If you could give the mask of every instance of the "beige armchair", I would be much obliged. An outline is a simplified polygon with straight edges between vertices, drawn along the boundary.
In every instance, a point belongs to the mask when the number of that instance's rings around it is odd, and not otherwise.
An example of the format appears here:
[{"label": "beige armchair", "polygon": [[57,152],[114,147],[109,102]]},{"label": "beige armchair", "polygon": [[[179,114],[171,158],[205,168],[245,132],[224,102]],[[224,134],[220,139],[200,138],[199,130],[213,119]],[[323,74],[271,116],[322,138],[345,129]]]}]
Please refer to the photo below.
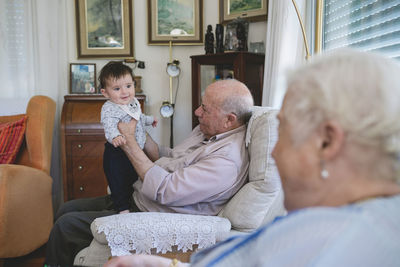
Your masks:
[{"label": "beige armchair", "polygon": [[25,134],[25,139],[21,147],[14,164],[0,164],[0,259],[7,258],[22,256],[28,254],[46,243],[53,223],[52,196],[52,179],[49,175],[50,169],[54,120],[56,104],[51,98],[44,96],[35,96],[30,99],[26,110],[26,114],[0,117],[0,123],[15,121],[27,114],[27,122]]},{"label": "beige armchair", "polygon": [[81,266],[102,266],[112,256],[134,253],[156,254],[171,258],[176,258],[185,262],[189,261],[191,253],[199,248],[205,248],[234,234],[245,234],[254,230],[263,224],[270,222],[277,216],[286,214],[283,204],[283,193],[278,172],[271,154],[273,148],[277,139],[277,129],[278,123],[276,117],[278,110],[266,107],[254,107],[253,114],[249,122],[246,137],[250,157],[249,176],[249,182],[240,189],[217,216],[209,216],[147,212],[122,214],[98,218],[90,225],[94,238],[90,246],[82,250],[76,255],[74,264]]}]

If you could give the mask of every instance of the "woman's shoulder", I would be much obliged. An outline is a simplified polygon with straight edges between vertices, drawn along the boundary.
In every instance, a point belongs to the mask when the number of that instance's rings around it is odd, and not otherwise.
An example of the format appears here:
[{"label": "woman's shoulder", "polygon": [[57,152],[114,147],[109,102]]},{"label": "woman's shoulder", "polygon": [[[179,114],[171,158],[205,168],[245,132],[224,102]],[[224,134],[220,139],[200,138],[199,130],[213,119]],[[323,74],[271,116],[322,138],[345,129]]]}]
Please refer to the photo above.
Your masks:
[{"label": "woman's shoulder", "polygon": [[[362,254],[368,254],[368,258],[379,259],[384,251],[400,251],[400,242],[398,238],[400,234],[400,195],[392,197],[372,199],[364,202],[340,207],[322,207],[308,208],[293,212],[281,219],[277,220],[266,226],[264,232],[257,241],[257,247],[263,245],[268,252],[265,256],[271,262],[277,263],[283,260],[287,253],[294,255],[298,254],[298,258],[306,263],[314,263],[318,266],[332,266],[326,265],[329,261],[338,263],[337,267],[354,260],[361,264],[366,262],[361,260]],[[388,254],[388,258],[396,256]],[[378,243],[380,248],[375,248]],[[337,261],[332,260],[337,256]],[[397,259],[400,260],[400,253]],[[352,266],[362,266],[356,264]],[[369,252],[372,248],[373,252]]]},{"label": "woman's shoulder", "polygon": [[370,221],[374,223],[379,223],[379,221],[400,221],[400,195],[396,195],[391,197],[374,198],[352,204],[336,207],[312,207],[303,209],[289,213],[284,220],[278,220],[277,223],[281,223],[283,228],[292,228],[297,231],[296,226],[300,225],[316,227],[322,227],[325,229],[337,229],[341,225],[348,225],[358,223],[365,223],[366,221]]}]

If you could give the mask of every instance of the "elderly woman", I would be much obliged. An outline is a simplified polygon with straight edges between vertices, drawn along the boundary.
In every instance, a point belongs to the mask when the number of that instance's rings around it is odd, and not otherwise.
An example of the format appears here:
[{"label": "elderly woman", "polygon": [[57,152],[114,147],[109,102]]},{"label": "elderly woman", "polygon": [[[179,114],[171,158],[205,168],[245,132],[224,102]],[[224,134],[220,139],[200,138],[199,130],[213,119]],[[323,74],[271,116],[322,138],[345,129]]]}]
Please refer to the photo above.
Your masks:
[{"label": "elderly woman", "polygon": [[[280,174],[285,195],[285,205],[290,214],[261,228],[250,235],[231,238],[192,256],[190,266],[400,266],[400,68],[396,63],[376,55],[345,50],[328,56],[324,55],[295,72],[289,79],[287,92],[279,115],[279,138],[273,153]],[[150,266],[180,266],[185,264],[158,257],[140,255],[113,259],[107,266]]]}]

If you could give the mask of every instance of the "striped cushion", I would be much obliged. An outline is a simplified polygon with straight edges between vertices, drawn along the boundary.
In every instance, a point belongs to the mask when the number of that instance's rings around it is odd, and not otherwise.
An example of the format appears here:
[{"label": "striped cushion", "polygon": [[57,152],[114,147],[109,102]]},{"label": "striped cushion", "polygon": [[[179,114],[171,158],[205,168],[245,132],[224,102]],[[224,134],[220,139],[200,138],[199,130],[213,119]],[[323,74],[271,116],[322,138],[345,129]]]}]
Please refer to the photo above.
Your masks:
[{"label": "striped cushion", "polygon": [[15,160],[18,153],[21,145],[24,138],[26,123],[27,116],[25,116],[20,119],[14,122],[5,123],[0,125],[0,164],[12,164]]}]

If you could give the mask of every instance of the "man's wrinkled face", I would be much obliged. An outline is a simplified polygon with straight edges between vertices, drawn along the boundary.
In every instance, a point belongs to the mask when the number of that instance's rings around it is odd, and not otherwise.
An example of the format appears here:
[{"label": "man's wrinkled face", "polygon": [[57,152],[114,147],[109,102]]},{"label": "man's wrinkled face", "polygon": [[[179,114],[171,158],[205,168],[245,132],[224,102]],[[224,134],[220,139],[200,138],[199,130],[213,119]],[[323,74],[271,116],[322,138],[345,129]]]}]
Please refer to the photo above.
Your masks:
[{"label": "man's wrinkled face", "polygon": [[218,100],[215,94],[216,90],[211,90],[207,88],[202,99],[202,104],[195,110],[195,114],[198,118],[201,132],[209,139],[210,138],[225,131],[224,124],[227,114],[221,110],[218,106]]}]

